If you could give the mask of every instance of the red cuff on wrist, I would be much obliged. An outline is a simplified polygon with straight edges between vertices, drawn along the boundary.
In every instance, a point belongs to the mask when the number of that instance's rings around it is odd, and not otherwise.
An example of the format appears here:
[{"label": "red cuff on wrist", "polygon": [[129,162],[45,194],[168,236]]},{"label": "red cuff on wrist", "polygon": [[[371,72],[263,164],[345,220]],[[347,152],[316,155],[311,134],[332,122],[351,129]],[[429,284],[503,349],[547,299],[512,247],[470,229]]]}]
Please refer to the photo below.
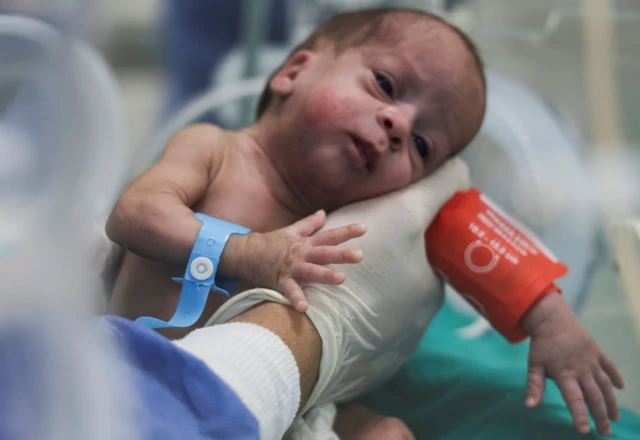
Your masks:
[{"label": "red cuff on wrist", "polygon": [[427,254],[430,264],[445,277],[448,283],[467,299],[510,343],[518,342],[528,337],[519,325],[520,319],[526,311],[546,295],[560,291],[553,282],[567,272],[567,267],[562,263],[522,225],[512,219],[477,189],[471,189],[457,194],[445,204],[425,233]]}]

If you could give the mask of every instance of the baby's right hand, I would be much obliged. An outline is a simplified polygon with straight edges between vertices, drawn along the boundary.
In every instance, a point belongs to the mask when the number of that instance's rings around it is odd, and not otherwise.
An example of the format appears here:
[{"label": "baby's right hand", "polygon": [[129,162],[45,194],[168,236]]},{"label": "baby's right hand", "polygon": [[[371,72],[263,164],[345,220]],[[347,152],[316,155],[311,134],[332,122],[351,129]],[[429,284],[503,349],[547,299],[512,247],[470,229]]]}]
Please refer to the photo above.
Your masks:
[{"label": "baby's right hand", "polygon": [[326,213],[322,210],[287,227],[268,233],[251,233],[245,236],[242,245],[242,277],[257,287],[271,288],[284,294],[298,312],[307,311],[308,303],[301,287],[304,283],[318,283],[338,285],[345,281],[345,273],[324,266],[331,264],[354,264],[362,261],[362,251],[355,249],[344,248],[336,246],[347,241],[364,235],[367,227],[361,224],[353,224],[316,233],[325,223]]}]

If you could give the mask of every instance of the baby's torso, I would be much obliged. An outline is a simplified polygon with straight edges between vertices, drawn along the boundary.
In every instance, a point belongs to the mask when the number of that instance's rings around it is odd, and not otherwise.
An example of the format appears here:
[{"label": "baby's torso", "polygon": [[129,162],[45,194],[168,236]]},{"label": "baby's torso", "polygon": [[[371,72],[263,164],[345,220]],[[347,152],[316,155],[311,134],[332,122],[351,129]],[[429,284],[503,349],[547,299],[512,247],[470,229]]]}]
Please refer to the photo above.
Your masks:
[{"label": "baby's torso", "polygon": [[[256,232],[265,232],[287,226],[291,221],[291,216],[271,196],[271,192],[252,170],[253,165],[239,155],[227,161],[215,179],[210,184],[204,196],[192,208],[194,212],[199,212],[245,226]],[[127,251],[114,287],[111,303],[111,312],[132,319],[142,316],[151,316],[166,320],[171,319],[179,300],[181,285],[171,279],[184,276],[184,267],[148,260]],[[205,310],[199,322],[186,329],[173,329],[160,331],[171,339],[181,337],[195,328],[201,327],[220,305],[228,299],[225,295],[211,291]],[[237,291],[247,290],[251,286],[241,283]]]}]

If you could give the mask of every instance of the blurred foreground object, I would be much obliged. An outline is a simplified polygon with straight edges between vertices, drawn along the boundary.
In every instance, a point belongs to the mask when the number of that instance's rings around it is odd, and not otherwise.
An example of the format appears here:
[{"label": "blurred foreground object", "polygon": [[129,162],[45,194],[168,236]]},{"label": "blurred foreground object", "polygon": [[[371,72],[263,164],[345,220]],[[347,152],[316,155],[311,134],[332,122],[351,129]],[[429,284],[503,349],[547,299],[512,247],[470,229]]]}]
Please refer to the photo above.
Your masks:
[{"label": "blurred foreground object", "polygon": [[127,163],[123,110],[115,80],[98,54],[87,45],[76,39],[69,28],[58,29],[39,20],[15,15],[0,15],[0,180],[0,367],[0,409],[5,416],[0,424],[0,439],[136,439],[123,412],[129,398],[125,377],[119,373],[117,360],[119,355],[108,339],[90,331],[88,318],[95,315],[101,297],[100,262],[94,258],[102,245],[91,224],[108,213],[122,183]]}]

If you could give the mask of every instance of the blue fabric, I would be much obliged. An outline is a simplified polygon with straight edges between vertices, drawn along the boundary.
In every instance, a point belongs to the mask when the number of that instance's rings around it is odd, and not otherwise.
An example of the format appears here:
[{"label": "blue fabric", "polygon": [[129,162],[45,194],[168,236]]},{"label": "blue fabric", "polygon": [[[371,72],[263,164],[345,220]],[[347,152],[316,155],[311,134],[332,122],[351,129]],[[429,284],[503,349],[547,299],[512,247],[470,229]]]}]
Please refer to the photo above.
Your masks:
[{"label": "blue fabric", "polygon": [[255,439],[259,439],[259,426],[257,421],[232,390],[201,361],[182,350],[170,341],[144,326],[116,317],[100,318],[101,327],[111,333],[112,338],[125,349],[126,356],[123,360],[139,396],[135,409],[145,439],[154,440]]},{"label": "blue fabric", "polygon": [[[259,438],[259,424],[253,415],[229,387],[199,360],[181,349],[170,341],[144,326],[121,318],[105,317],[92,322],[97,332],[104,332],[119,345],[122,356],[115,360],[118,369],[124,371],[123,383],[131,386],[130,393],[118,394],[118,407],[126,418],[120,423],[133,425],[140,440],[246,440]],[[50,438],[52,397],[63,407],[62,413],[73,420],[74,407],[84,404],[76,399],[83,394],[74,393],[73,388],[80,380],[72,375],[83,368],[81,357],[59,357],[65,351],[53,344],[48,334],[55,333],[56,325],[39,325],[37,320],[19,321],[0,327],[0,440],[33,440]],[[69,428],[70,438],[90,438],[80,419]],[[56,381],[58,394],[66,387],[70,393],[52,395],[52,380]],[[58,367],[53,374],[50,368],[53,362],[52,351],[58,353],[56,360]]]},{"label": "blue fabric", "polygon": [[0,439],[7,440],[16,440],[46,438],[42,424],[30,423],[25,425],[24,420],[25,414],[29,414],[31,419],[38,420],[43,420],[46,413],[41,394],[43,389],[46,389],[47,377],[45,366],[46,351],[37,330],[14,325],[3,327],[0,331]]}]

